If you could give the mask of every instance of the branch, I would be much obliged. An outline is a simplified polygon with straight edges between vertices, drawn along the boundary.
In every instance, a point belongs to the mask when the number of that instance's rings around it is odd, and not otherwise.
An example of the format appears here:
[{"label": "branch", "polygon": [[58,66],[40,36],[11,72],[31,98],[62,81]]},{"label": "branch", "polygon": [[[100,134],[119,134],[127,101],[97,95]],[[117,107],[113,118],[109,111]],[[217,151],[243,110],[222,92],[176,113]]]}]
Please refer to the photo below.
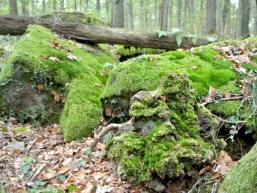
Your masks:
[{"label": "branch", "polygon": [[109,126],[104,127],[100,132],[95,138],[95,140],[91,143],[90,147],[91,151],[96,145],[103,137],[106,133],[112,130],[119,130],[115,133],[119,133],[123,131],[130,130],[127,128],[132,127],[132,126],[134,122],[134,118],[131,118],[130,120],[124,123],[120,124],[113,123],[108,125]]}]

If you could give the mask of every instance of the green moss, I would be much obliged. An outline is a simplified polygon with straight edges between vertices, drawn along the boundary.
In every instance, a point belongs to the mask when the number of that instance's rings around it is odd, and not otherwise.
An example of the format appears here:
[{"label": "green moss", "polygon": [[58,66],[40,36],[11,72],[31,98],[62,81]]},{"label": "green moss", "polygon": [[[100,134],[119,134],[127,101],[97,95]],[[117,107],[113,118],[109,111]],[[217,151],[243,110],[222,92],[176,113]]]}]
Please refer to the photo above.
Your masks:
[{"label": "green moss", "polygon": [[112,71],[106,88],[102,96],[104,99],[114,95],[119,95],[122,93],[131,93],[141,90],[150,90],[157,86],[159,79],[163,76],[173,72],[182,72],[187,74],[191,80],[193,88],[197,91],[197,96],[202,96],[207,95],[210,86],[214,87],[219,91],[224,91],[228,86],[230,91],[237,91],[238,89],[233,81],[236,77],[235,72],[230,69],[231,63],[222,58],[220,61],[213,60],[216,54],[217,56],[217,52],[208,47],[202,47],[202,51],[198,50],[193,53],[182,51],[169,52],[161,54],[160,56],[144,56],[124,62],[119,65]]},{"label": "green moss", "polygon": [[84,13],[75,11],[71,12],[63,11],[54,11],[47,14],[42,15],[39,17],[46,19],[51,19],[58,22],[69,22],[75,24],[95,25],[102,25],[103,23],[103,22],[96,14],[92,12],[88,12]]},{"label": "green moss", "polygon": [[251,193],[255,193],[257,189],[257,172],[256,174],[257,168],[257,145],[254,145],[250,152],[248,153],[239,160],[229,173],[225,176],[224,181],[220,184],[218,192],[221,193]]},{"label": "green moss", "polygon": [[60,125],[66,141],[70,141],[82,138],[89,135],[93,129],[97,127],[101,113],[101,107],[99,99],[99,96],[103,88],[103,86],[99,80],[93,76],[89,76],[85,74],[80,77],[76,78],[70,83],[68,91],[68,95],[66,98],[65,106],[60,121]]},{"label": "green moss", "polygon": [[92,129],[96,126],[100,117],[100,106],[99,97],[107,78],[102,76],[103,65],[106,61],[112,63],[116,62],[111,55],[95,47],[84,45],[80,45],[74,42],[56,38],[49,30],[41,26],[34,25],[29,27],[26,33],[17,43],[14,50],[11,54],[4,66],[0,74],[0,81],[1,85],[0,94],[0,103],[1,115],[18,117],[20,121],[36,121],[42,123],[51,123],[59,122],[59,118],[65,102],[65,107],[60,124],[62,125],[66,140],[68,141],[83,137],[89,134]]},{"label": "green moss", "polygon": [[130,57],[146,54],[159,54],[165,51],[162,50],[146,48],[137,48],[128,46],[118,45],[114,45],[115,51],[116,49],[116,54],[124,57]]},{"label": "green moss", "polygon": [[1,46],[0,49],[0,57],[4,55],[4,50]]},{"label": "green moss", "polygon": [[236,115],[236,113],[241,103],[240,101],[225,101],[227,102],[221,101],[223,102],[218,102],[214,104],[210,104],[208,105],[208,109],[209,109],[214,113],[218,115],[225,116],[223,117],[228,117]]},{"label": "green moss", "polygon": [[[197,173],[198,168],[207,163],[211,162],[215,155],[215,151],[213,146],[203,141],[198,132],[199,126],[196,114],[194,110],[195,102],[194,92],[192,91],[188,80],[184,74],[175,74],[173,73],[163,78],[157,89],[150,92],[142,91],[133,96],[130,109],[130,115],[136,118],[137,121],[141,119],[148,127],[147,131],[143,128],[142,123],[136,125],[138,133],[132,132],[126,132],[114,138],[106,145],[109,157],[118,163],[120,167],[120,172],[122,176],[135,183],[139,183],[147,181],[151,179],[153,173],[158,175],[162,180],[166,177],[175,178],[185,175],[190,176]],[[147,125],[147,120],[152,120],[151,126]]]}]

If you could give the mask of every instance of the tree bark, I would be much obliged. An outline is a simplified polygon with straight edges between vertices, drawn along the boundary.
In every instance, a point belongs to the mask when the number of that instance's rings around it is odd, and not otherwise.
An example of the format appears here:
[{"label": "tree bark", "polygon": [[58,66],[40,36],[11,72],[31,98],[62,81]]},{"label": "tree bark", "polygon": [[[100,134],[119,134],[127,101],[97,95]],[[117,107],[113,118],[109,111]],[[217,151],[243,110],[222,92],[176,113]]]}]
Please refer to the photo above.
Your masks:
[{"label": "tree bark", "polygon": [[161,10],[160,13],[160,30],[163,31],[168,31],[168,24],[169,14],[170,0],[162,0],[162,2],[160,10]]},{"label": "tree bark", "polygon": [[239,0],[238,10],[237,17],[237,24],[236,37],[239,38],[244,37],[242,38],[249,37],[250,34],[249,30],[250,12],[250,0]]},{"label": "tree bark", "polygon": [[[68,23],[54,23],[53,21],[40,19],[31,17],[22,17],[2,16],[0,19],[0,34],[4,35],[8,34],[13,35],[19,35],[23,34],[26,30],[28,25],[33,24],[37,24],[42,25],[51,29],[56,32],[73,39],[79,41],[91,43],[101,43],[118,44],[138,47],[149,48],[162,49],[171,50],[175,50],[179,48],[176,41],[176,37],[169,35],[165,37],[159,38],[157,34],[152,34],[129,32],[121,32],[108,28],[91,26],[78,24]],[[202,45],[205,45],[209,43],[208,40],[203,39],[199,39],[194,43],[191,38],[184,37],[180,48],[188,49]]]},{"label": "tree bark", "polygon": [[207,33],[210,34],[214,34],[216,31],[216,8],[217,0],[208,0],[207,3]]},{"label": "tree bark", "polygon": [[177,15],[177,27],[181,29],[182,27],[182,8],[183,4],[181,3],[184,3],[180,0],[177,0],[177,11],[176,9],[177,13],[176,11]]},{"label": "tree bark", "polygon": [[9,0],[9,15],[14,15],[12,16],[18,15],[17,2],[17,0]]},{"label": "tree bark", "polygon": [[124,26],[124,1],[122,0],[112,0],[112,27],[117,28],[123,28]]},{"label": "tree bark", "polygon": [[222,25],[223,33],[223,37],[229,37],[230,35],[230,22],[231,10],[230,6],[231,8],[231,1],[229,0],[224,0],[222,14]]},{"label": "tree bark", "polygon": [[96,9],[99,13],[101,9],[101,7],[100,0],[96,0]]},{"label": "tree bark", "polygon": [[133,12],[132,0],[128,0],[127,3],[127,8],[128,6],[127,10],[128,8],[127,14],[127,18],[128,28],[129,30],[133,30],[134,28]]},{"label": "tree bark", "polygon": [[28,6],[29,2],[26,0],[21,0],[21,7],[22,15],[24,16],[28,16],[29,15]]}]

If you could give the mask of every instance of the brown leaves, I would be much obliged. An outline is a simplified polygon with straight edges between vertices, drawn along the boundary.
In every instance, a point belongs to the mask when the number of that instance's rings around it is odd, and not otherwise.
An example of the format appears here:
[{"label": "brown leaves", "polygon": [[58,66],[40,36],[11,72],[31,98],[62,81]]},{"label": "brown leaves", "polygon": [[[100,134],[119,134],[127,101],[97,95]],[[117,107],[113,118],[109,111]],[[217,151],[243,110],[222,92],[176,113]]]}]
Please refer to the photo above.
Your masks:
[{"label": "brown leaves", "polygon": [[246,69],[241,66],[241,64],[250,64],[251,62],[251,58],[257,55],[255,46],[250,46],[243,42],[233,46],[226,46],[214,48],[221,53],[220,54],[226,58],[230,61],[234,63],[233,69],[238,72],[241,73],[246,73]]},{"label": "brown leaves", "polygon": [[230,156],[226,152],[222,150],[219,155],[217,162],[214,167],[213,170],[213,174],[211,178],[213,180],[217,180],[221,178],[233,167],[234,163]]},{"label": "brown leaves", "polygon": [[[58,133],[59,127],[57,124],[39,129],[32,129],[24,135],[22,135],[25,151],[17,151],[11,154],[7,147],[10,144],[12,144],[12,139],[18,138],[19,136],[14,133],[8,133],[8,139],[11,141],[3,140],[0,141],[0,167],[3,162],[4,164],[4,169],[0,174],[0,178],[8,182],[5,187],[12,192],[18,192],[26,187],[24,182],[31,180],[31,176],[27,175],[17,175],[22,167],[22,161],[25,155],[34,160],[31,166],[31,170],[34,174],[43,164],[44,166],[37,177],[36,180],[45,182],[58,189],[65,191],[70,187],[75,187],[74,192],[94,193],[99,192],[106,193],[111,191],[119,193],[128,192],[141,192],[139,188],[133,188],[128,184],[122,181],[117,177],[115,172],[116,168],[115,164],[106,160],[104,156],[105,146],[101,143],[97,144],[95,152],[85,153],[94,139],[88,138],[78,142],[65,143],[62,134]],[[29,183],[32,187],[35,182],[33,181]]]},{"label": "brown leaves", "polygon": [[222,150],[221,149],[218,159],[213,161],[212,166],[207,166],[202,169],[199,171],[199,175],[203,175],[209,173],[210,173],[210,176],[211,180],[219,180],[227,174],[232,167],[233,167],[234,163],[230,156],[229,157],[228,153]]}]

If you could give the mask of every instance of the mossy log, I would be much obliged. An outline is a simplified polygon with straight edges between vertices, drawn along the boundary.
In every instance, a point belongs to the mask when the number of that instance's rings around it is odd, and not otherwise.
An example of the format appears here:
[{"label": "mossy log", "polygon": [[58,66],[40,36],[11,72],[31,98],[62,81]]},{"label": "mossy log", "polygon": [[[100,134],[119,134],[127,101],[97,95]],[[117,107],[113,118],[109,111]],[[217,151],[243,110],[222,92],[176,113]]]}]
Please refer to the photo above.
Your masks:
[{"label": "mossy log", "polygon": [[243,156],[235,165],[231,170],[225,177],[223,181],[221,183],[219,187],[218,193],[256,193],[257,189],[257,144],[253,146],[253,147],[250,151],[250,152]]},{"label": "mossy log", "polygon": [[58,123],[60,118],[61,129],[64,135],[65,140],[69,141],[81,138],[89,135],[94,128],[97,127],[101,113],[101,107],[99,97],[103,89],[106,78],[100,74],[104,71],[103,66],[105,62],[113,63],[116,62],[111,55],[97,48],[86,45],[82,46],[71,41],[59,39],[48,29],[37,25],[31,25],[28,29],[24,36],[20,38],[11,54],[4,65],[0,73],[0,116],[7,117],[17,117],[20,122],[37,122],[41,124]]},{"label": "mossy log", "polygon": [[51,20],[39,18],[26,17],[0,16],[0,34],[4,35],[7,34],[14,35],[18,35],[23,34],[26,30],[28,25],[33,24],[37,24],[42,25],[51,29],[56,32],[64,35],[79,41],[98,43],[118,44],[139,47],[146,48],[150,48],[171,50],[175,50],[179,48],[189,49],[190,48],[208,44],[208,40],[200,38],[195,41],[190,37],[184,37],[182,42],[179,47],[175,35],[169,35],[160,38],[157,33],[155,34],[150,34],[130,32],[122,32],[105,27],[99,27],[74,23],[68,23],[61,22],[59,23]]}]

